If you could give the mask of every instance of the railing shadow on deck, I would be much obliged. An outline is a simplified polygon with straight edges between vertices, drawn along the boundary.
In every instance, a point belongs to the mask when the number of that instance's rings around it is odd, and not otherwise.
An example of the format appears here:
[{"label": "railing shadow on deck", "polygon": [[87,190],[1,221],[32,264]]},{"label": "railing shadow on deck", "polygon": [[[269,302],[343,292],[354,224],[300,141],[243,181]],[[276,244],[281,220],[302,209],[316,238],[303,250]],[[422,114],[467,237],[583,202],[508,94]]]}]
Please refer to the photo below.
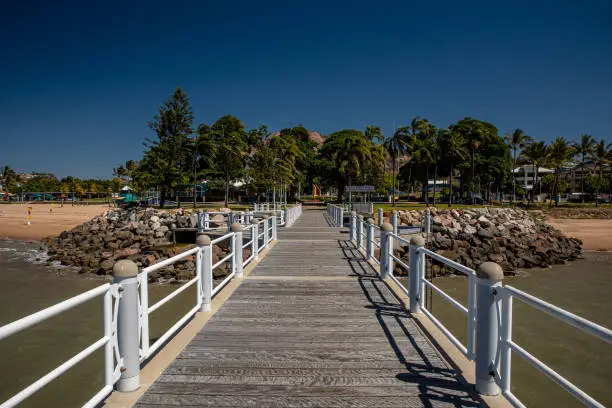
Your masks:
[{"label": "railing shadow on deck", "polygon": [[[371,305],[365,307],[375,311],[377,319],[386,338],[401,364],[405,366],[407,372],[397,374],[396,378],[407,383],[416,384],[424,407],[433,407],[438,402],[449,403],[458,407],[477,407],[482,405],[482,399],[463,381],[458,377],[456,369],[447,369],[434,366],[428,357],[409,330],[402,319],[410,319],[415,325],[443,356],[449,362],[448,356],[440,350],[436,343],[404,307],[402,302],[387,284],[381,280],[377,272],[358,249],[349,241],[338,241],[338,244],[350,266],[353,276],[356,276],[365,296]],[[412,348],[417,354],[424,364],[417,364],[407,361],[397,342],[406,339],[410,342]],[[399,326],[402,334],[400,338],[393,334],[384,318],[391,318]],[[375,300],[373,296],[379,297],[380,301]],[[432,377],[426,374],[437,374]]]}]

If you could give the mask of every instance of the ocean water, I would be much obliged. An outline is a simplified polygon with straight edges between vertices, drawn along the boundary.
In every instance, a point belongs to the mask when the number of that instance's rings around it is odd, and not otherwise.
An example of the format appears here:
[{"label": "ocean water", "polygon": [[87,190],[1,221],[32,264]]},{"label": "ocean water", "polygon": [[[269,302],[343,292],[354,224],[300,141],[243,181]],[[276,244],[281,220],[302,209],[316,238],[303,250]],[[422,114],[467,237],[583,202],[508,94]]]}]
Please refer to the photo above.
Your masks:
[{"label": "ocean water", "polygon": [[[0,395],[0,404],[103,336],[101,296],[19,333],[0,341]],[[39,244],[0,239],[0,325],[6,324],[100,285],[111,279],[94,275],[79,275],[75,268],[47,263],[48,257]],[[103,386],[103,353],[101,349],[83,361],[25,401],[20,407],[80,407]],[[155,312],[151,320],[151,337],[155,339],[192,307],[195,299],[195,285],[193,291],[187,290]],[[150,305],[177,287],[172,285],[150,285]]]}]

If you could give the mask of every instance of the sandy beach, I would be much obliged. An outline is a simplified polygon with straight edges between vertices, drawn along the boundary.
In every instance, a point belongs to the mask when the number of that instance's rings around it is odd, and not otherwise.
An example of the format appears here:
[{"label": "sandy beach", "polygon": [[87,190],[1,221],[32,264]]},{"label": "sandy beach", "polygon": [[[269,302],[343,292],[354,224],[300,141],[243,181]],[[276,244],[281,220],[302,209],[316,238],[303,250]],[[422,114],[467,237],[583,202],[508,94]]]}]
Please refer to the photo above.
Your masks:
[{"label": "sandy beach", "polygon": [[608,251],[612,251],[612,220],[606,219],[550,219],[546,221],[556,228],[562,231],[567,236],[581,239],[583,243],[583,250],[590,251],[604,250]]},{"label": "sandy beach", "polygon": [[[109,205],[100,205],[78,206],[65,205],[62,207],[58,204],[31,204],[4,204],[0,205],[0,237],[5,237],[13,239],[28,240],[39,240],[47,236],[57,235],[63,231],[78,225],[109,209]],[[30,225],[26,225],[28,207],[32,207]]]}]

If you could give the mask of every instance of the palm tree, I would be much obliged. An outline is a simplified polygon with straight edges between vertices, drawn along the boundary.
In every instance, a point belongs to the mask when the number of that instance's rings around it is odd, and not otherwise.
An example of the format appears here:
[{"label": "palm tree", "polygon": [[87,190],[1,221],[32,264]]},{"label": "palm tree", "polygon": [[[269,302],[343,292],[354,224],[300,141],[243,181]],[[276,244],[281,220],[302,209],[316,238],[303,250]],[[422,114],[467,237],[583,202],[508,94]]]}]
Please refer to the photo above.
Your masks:
[{"label": "palm tree", "polygon": [[[437,154],[437,146],[434,141],[430,138],[425,138],[417,140],[414,152],[414,156],[418,162],[424,165],[426,172],[426,177],[423,185],[425,186],[425,197],[426,205],[429,206],[429,202],[428,198],[429,192],[429,167],[436,162]],[[434,189],[434,200],[435,198],[435,187]]]},{"label": "palm tree", "polygon": [[[549,162],[554,168],[554,183],[552,193],[553,198],[558,192],[558,187],[559,175],[561,168],[567,164],[573,157],[575,153],[574,149],[563,137],[559,137],[550,145],[548,157]],[[555,199],[555,205],[559,204]]]},{"label": "palm tree", "polygon": [[384,140],[384,136],[380,127],[372,125],[368,125],[366,128],[365,133],[366,140],[370,141],[371,142],[376,142],[376,143],[385,141]]},{"label": "palm tree", "polygon": [[512,149],[513,153],[513,166],[512,170],[513,182],[513,204],[516,200],[516,183],[515,174],[514,170],[516,169],[517,153],[519,149],[523,149],[534,140],[531,137],[525,134],[523,130],[516,128],[512,134],[506,134],[506,139],[510,148]]},{"label": "palm tree", "polygon": [[466,147],[466,139],[458,132],[450,131],[444,134],[442,141],[443,156],[449,165],[449,207],[452,206],[452,189],[454,165],[458,162],[465,159],[468,154]]},{"label": "palm tree", "polygon": [[604,164],[612,163],[612,142],[606,146],[605,142],[602,138],[595,146],[591,155],[592,160],[596,163],[598,170],[598,176],[597,191],[595,199],[596,207],[598,206],[598,201]]},{"label": "palm tree", "polygon": [[577,155],[579,155],[581,159],[581,194],[582,202],[584,202],[584,170],[586,158],[591,156],[594,152],[596,143],[592,136],[587,134],[582,135],[579,143],[574,143],[573,145],[575,149]]},{"label": "palm tree", "polygon": [[[548,160],[549,149],[545,142],[541,141],[539,142],[535,142],[528,145],[521,151],[521,155],[529,162],[532,163],[534,174],[534,183],[532,189],[532,202],[533,200],[533,190],[537,182],[538,172],[538,168],[546,164]],[[540,193],[541,191],[541,185],[540,187]]]},{"label": "palm tree", "polygon": [[396,167],[397,161],[402,154],[406,151],[407,147],[405,128],[398,128],[391,137],[384,142],[384,146],[392,160],[392,181],[393,191],[392,206],[395,207],[395,189],[396,185],[395,181],[396,175]]},{"label": "palm tree", "polygon": [[0,175],[0,180],[3,189],[6,194],[5,198],[8,199],[9,189],[11,185],[19,181],[19,177],[15,171],[14,171],[10,166],[6,165],[1,168]]}]

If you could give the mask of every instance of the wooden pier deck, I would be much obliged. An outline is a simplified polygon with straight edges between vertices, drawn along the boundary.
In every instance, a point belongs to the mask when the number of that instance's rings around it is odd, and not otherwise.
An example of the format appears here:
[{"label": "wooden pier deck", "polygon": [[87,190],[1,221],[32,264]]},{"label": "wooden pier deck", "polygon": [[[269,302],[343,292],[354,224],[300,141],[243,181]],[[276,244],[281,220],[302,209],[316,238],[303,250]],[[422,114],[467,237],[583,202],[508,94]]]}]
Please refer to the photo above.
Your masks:
[{"label": "wooden pier deck", "polygon": [[348,241],[347,231],[330,227],[323,210],[305,211],[292,227],[280,230],[278,243],[245,280],[179,356],[139,400],[136,407],[184,406],[257,407],[475,407],[481,404],[458,378],[451,367],[432,345],[387,286]]}]

